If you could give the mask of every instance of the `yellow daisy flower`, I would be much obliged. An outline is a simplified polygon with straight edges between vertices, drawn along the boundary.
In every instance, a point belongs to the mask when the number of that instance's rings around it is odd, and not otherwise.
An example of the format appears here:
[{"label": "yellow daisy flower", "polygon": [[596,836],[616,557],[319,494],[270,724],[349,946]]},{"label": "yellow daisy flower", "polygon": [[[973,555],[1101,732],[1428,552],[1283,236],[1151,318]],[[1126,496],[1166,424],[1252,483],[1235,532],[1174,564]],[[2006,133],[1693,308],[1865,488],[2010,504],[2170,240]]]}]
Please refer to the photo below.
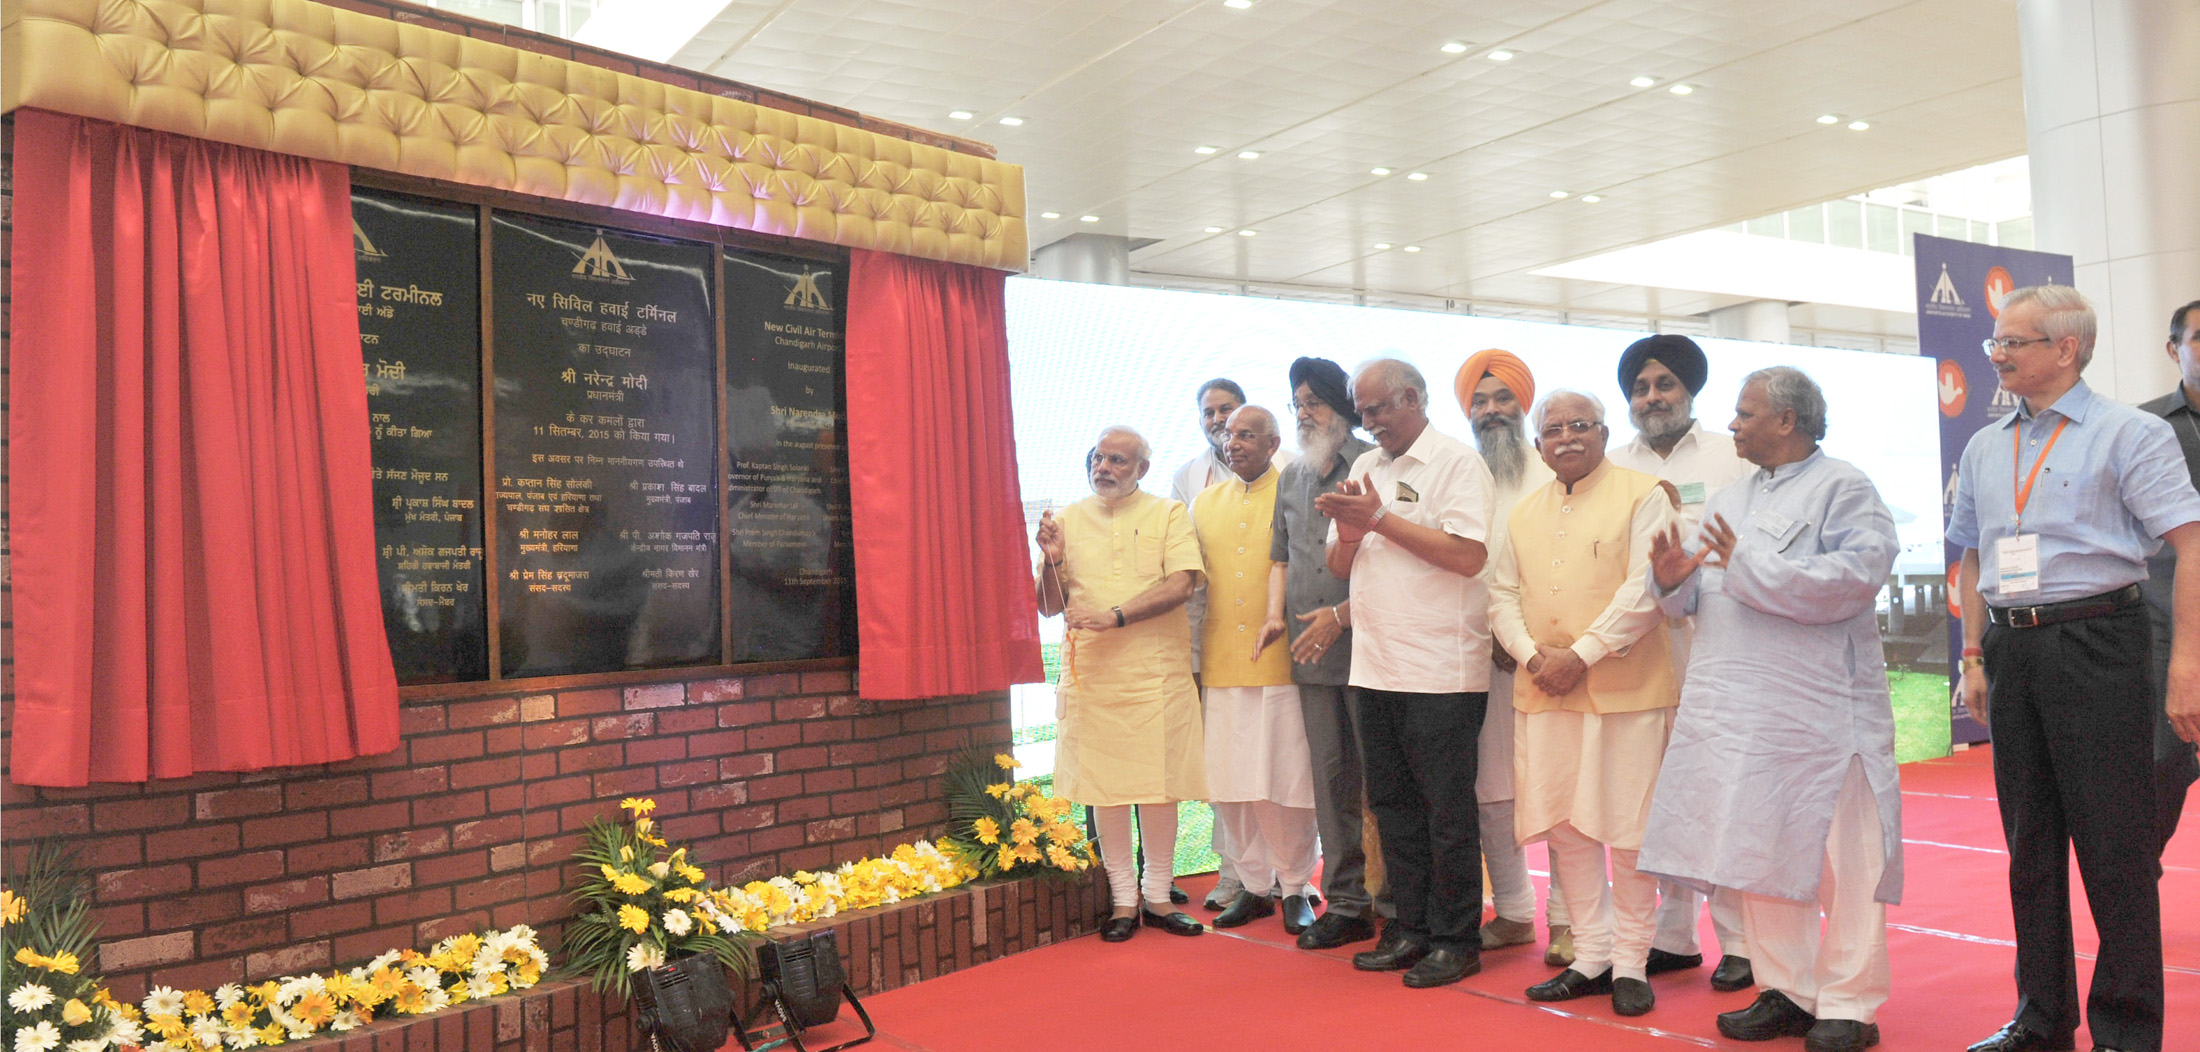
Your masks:
[{"label": "yellow daisy flower", "polygon": [[1011,826],[1011,839],[1018,845],[1030,844],[1038,836],[1038,827],[1028,818],[1017,818]]},{"label": "yellow daisy flower", "polygon": [[629,811],[637,816],[646,815],[654,811],[657,805],[655,799],[630,797],[621,801],[621,808]]},{"label": "yellow daisy flower", "polygon": [[650,882],[636,874],[626,873],[621,873],[611,879],[613,886],[622,893],[628,895],[640,895],[646,893],[651,887]]},{"label": "yellow daisy flower", "polygon": [[980,816],[972,822],[974,830],[980,842],[987,845],[992,845],[998,843],[999,825],[994,819],[988,816]]},{"label": "yellow daisy flower", "polygon": [[987,786],[985,792],[989,795],[996,798],[1004,798],[1008,792],[1010,787],[1009,783],[995,783]]},{"label": "yellow daisy flower", "polygon": [[621,927],[636,933],[644,932],[648,928],[650,921],[649,914],[644,910],[631,904],[620,905],[618,912],[618,920]]},{"label": "yellow daisy flower", "polygon": [[206,992],[202,990],[192,990],[184,995],[183,1001],[185,1012],[193,1016],[205,1016],[213,1013],[216,1007],[213,998]]},{"label": "yellow daisy flower", "polygon": [[1012,754],[996,754],[995,763],[1000,767],[1006,770],[1012,770],[1022,765]]},{"label": "yellow daisy flower", "polygon": [[1013,851],[1019,860],[1029,863],[1037,863],[1041,857],[1041,853],[1035,844],[1028,842],[1017,844]]},{"label": "yellow daisy flower", "polygon": [[27,914],[27,901],[9,889],[0,889],[0,924],[13,923],[22,919]]}]

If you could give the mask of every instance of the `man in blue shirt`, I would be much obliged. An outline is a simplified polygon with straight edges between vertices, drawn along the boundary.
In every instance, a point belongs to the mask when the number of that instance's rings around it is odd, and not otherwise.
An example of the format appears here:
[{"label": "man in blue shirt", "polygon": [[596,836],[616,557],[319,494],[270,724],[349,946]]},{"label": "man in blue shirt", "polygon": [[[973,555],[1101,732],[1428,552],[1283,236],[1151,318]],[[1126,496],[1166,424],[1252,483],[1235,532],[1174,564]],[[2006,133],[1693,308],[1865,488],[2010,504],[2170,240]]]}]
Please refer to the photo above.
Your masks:
[{"label": "man in blue shirt", "polygon": [[2149,630],[2138,583],[2160,538],[2177,549],[2173,646],[2168,672],[2168,710],[2181,735],[2192,736],[2200,695],[2200,504],[2169,423],[2096,395],[2079,379],[2094,350],[2096,321],[2084,297],[2066,286],[2017,289],[2005,299],[1987,349],[2005,390],[2021,399],[2019,411],[1973,435],[1961,459],[1947,537],[1964,549],[1960,585],[1965,643],[1961,695],[1974,718],[1991,726],[1997,794],[2010,856],[2009,886],[2017,945],[2018,1007],[2012,1022],[1969,1052],[2024,1052],[2071,1049],[2079,1021],[2066,860],[2074,844],[2101,945],[2084,1013],[2097,1049],[2160,1052],[2163,1028],[2163,964],[2155,850],[2159,839],[2153,800],[2153,728]]}]

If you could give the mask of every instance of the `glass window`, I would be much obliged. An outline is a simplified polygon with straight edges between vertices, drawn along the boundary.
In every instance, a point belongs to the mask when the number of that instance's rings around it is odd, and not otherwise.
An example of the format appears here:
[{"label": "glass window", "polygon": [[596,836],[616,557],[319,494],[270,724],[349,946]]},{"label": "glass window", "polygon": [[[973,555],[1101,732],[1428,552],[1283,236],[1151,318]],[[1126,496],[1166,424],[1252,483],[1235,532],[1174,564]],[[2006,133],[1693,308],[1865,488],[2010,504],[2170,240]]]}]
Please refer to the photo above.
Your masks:
[{"label": "glass window", "polygon": [[1914,235],[1919,234],[1935,235],[1934,214],[1920,210],[1905,208],[1901,210],[1901,234],[1899,240],[1899,250],[1906,256],[1914,253]]},{"label": "glass window", "polygon": [[1746,224],[1746,233],[1762,236],[1781,237],[1786,236],[1784,215],[1772,215],[1749,220]]},{"label": "glass window", "polygon": [[1823,209],[1818,204],[1790,210],[1786,215],[1789,239],[1822,244],[1825,240],[1825,227]]},{"label": "glass window", "polygon": [[1938,215],[1934,217],[1934,235],[1940,237],[1955,240],[1968,240],[1969,224],[1962,217]]},{"label": "glass window", "polygon": [[1866,246],[1869,250],[1893,253],[1904,253],[1903,239],[1899,229],[1897,208],[1880,204],[1867,204],[1865,210],[1867,239]]},{"label": "glass window", "polygon": [[1826,203],[1826,244],[1851,248],[1864,248],[1863,217],[1863,206],[1861,202],[1852,200],[1839,200]]},{"label": "glass window", "polygon": [[2033,233],[2033,218],[2028,216],[1997,223],[1997,244],[2004,246],[2028,249],[2034,248]]}]

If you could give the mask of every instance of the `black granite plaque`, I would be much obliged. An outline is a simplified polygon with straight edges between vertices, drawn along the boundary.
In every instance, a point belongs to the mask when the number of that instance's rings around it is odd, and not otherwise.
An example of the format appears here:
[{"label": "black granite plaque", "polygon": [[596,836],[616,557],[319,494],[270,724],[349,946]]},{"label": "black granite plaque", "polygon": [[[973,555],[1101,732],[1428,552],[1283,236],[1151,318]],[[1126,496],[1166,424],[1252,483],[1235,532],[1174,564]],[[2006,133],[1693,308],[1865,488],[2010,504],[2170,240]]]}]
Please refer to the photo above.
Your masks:
[{"label": "black granite plaque", "polygon": [[599,672],[717,661],[720,649],[715,354],[711,247],[519,215],[498,214],[492,234],[500,633],[500,667],[507,678]]},{"label": "black granite plaque", "polygon": [[844,419],[842,321],[845,306],[844,269],[834,264],[745,253],[725,255],[728,436],[731,452],[727,541],[732,565],[734,662],[832,657],[852,653],[855,639],[852,542]]},{"label": "black granite plaque", "polygon": [[434,682],[485,679],[488,675],[483,550],[478,235],[475,209],[360,189],[353,196],[361,339],[370,413],[378,562],[386,628],[399,681]]}]

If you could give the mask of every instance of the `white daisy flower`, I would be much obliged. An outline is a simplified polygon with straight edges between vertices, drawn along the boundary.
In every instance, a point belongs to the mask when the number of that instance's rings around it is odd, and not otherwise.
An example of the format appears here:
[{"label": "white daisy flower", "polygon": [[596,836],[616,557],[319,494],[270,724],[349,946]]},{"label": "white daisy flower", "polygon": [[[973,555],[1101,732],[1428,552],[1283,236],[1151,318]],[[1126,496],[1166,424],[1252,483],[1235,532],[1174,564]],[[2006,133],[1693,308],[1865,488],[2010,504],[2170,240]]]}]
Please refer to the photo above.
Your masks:
[{"label": "white daisy flower", "polygon": [[102,1039],[79,1039],[68,1043],[66,1052],[103,1052],[107,1047],[107,1042]]},{"label": "white daisy flower", "polygon": [[222,1008],[226,1008],[236,1003],[245,996],[242,987],[236,983],[229,983],[218,987],[214,994],[217,1005]]},{"label": "white daisy flower", "polygon": [[155,986],[142,1003],[143,1011],[149,1015],[172,1015],[181,1017],[184,1011],[184,994],[168,986]]},{"label": "white daisy flower", "polygon": [[238,1027],[225,1029],[223,1041],[231,1048],[240,1051],[253,1048],[260,1044],[257,1032],[252,1027]]},{"label": "white daisy flower", "polygon": [[137,1022],[121,1015],[119,1012],[111,1012],[113,1023],[105,1039],[106,1043],[118,1047],[137,1045],[143,1044],[144,1034],[142,1026]]},{"label": "white daisy flower", "polygon": [[664,962],[663,950],[653,943],[636,943],[626,952],[629,971],[641,971],[662,966]]},{"label": "white daisy flower", "polygon": [[[26,983],[19,986],[7,996],[7,1002],[10,1007],[21,1012],[35,1012],[51,1004],[56,1000],[49,987],[36,983]],[[29,1026],[22,1030],[31,1030]]]},{"label": "white daisy flower", "polygon": [[496,991],[494,982],[486,976],[476,975],[466,980],[466,988],[469,999],[479,999],[494,996]]},{"label": "white daisy flower", "polygon": [[50,1021],[42,1021],[34,1026],[21,1027],[16,1031],[14,1048],[19,1052],[47,1052],[61,1044],[62,1034]]},{"label": "white daisy flower", "polygon": [[451,1002],[448,992],[439,986],[430,985],[425,988],[425,995],[426,1007],[423,1012],[433,1012],[449,1006]]},{"label": "white daisy flower", "polygon": [[223,1042],[225,1030],[224,1026],[219,1019],[213,1016],[202,1016],[190,1023],[188,1028],[191,1037],[202,1048],[218,1048]]},{"label": "white daisy flower", "polygon": [[368,975],[394,964],[401,958],[401,950],[391,950],[370,960],[362,969],[364,973]]},{"label": "white daisy flower", "polygon": [[524,942],[533,942],[537,936],[536,931],[524,923],[512,926],[506,933],[515,939]]},{"label": "white daisy flower", "polygon": [[334,1016],[330,1024],[331,1028],[338,1032],[347,1032],[360,1026],[364,1023],[355,1009],[345,1009]]},{"label": "white daisy flower", "polygon": [[441,985],[440,973],[434,968],[424,965],[419,965],[409,970],[406,974],[408,979],[425,990],[433,991],[439,989]]},{"label": "white daisy flower", "polygon": [[686,936],[694,927],[693,920],[685,911],[676,908],[665,911],[661,919],[666,932],[675,937]]}]

